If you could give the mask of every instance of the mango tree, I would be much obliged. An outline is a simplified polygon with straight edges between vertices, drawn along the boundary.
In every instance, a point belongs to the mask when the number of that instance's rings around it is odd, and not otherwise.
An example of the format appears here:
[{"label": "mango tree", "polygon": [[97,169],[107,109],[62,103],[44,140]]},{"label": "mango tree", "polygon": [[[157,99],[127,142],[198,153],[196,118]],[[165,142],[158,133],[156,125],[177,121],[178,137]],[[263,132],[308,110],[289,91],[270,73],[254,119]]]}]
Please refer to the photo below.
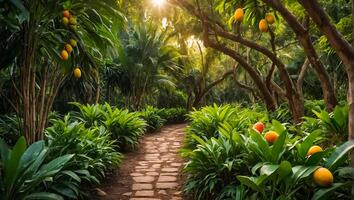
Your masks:
[{"label": "mango tree", "polygon": [[15,52],[7,62],[1,67],[15,66],[18,68],[17,75],[17,80],[13,85],[16,91],[19,107],[19,114],[23,119],[24,124],[23,132],[28,143],[32,143],[42,138],[42,132],[46,125],[49,112],[60,87],[66,79],[72,76],[79,78],[82,76],[81,71],[89,71],[98,67],[98,62],[101,57],[100,48],[106,47],[112,43],[110,39],[111,31],[120,28],[125,20],[123,15],[117,9],[117,1],[96,1],[92,0],[84,1],[71,1],[67,0],[59,1],[48,0],[42,1],[36,0],[32,1],[26,0],[24,1],[10,1],[5,3],[4,10],[0,13],[10,31],[7,37],[13,39],[13,43],[9,43],[4,53],[11,52]]}]

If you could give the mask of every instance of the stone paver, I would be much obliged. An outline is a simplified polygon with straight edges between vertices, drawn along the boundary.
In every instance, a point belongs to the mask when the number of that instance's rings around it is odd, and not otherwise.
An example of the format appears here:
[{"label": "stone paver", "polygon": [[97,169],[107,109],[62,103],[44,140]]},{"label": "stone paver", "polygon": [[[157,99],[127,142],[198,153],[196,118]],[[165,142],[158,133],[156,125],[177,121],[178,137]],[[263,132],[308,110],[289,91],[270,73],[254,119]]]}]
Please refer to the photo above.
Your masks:
[{"label": "stone paver", "polygon": [[[129,162],[134,167],[130,167],[129,172],[124,178],[133,180],[132,185],[123,185],[130,188],[122,194],[113,194],[108,192],[107,197],[102,199],[113,200],[170,200],[178,200],[183,198],[181,190],[182,190],[181,171],[184,165],[184,161],[179,155],[178,151],[182,146],[185,124],[173,125],[163,127],[159,133],[146,134],[139,145],[139,154],[123,162]],[[120,187],[119,185],[111,187]],[[118,179],[123,177],[117,177]]]}]

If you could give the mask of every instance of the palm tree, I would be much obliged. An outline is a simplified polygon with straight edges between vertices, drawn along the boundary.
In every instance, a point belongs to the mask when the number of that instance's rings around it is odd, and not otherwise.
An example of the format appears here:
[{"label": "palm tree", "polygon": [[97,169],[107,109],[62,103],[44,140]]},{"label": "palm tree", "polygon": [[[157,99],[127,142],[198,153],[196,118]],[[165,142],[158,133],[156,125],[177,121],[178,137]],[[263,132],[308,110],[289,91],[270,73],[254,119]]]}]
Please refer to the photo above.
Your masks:
[{"label": "palm tree", "polygon": [[168,75],[175,73],[179,70],[177,59],[180,55],[176,48],[167,44],[168,41],[166,31],[160,31],[156,26],[141,24],[128,29],[128,33],[122,36],[123,50],[118,58],[111,63],[107,65],[105,75],[109,87],[119,86],[120,92],[127,95],[126,105],[130,105],[134,108],[139,108],[146,99],[149,94],[153,94],[157,88],[164,87],[175,87],[172,78]]}]

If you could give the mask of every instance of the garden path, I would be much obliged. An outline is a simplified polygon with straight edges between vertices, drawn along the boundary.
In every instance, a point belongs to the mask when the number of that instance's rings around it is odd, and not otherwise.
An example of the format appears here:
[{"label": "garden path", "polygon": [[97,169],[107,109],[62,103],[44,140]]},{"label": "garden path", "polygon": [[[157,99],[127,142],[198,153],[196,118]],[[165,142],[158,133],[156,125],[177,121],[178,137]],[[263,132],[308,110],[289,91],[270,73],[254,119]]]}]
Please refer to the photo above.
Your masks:
[{"label": "garden path", "polygon": [[122,167],[110,179],[101,189],[107,194],[99,198],[102,200],[183,200],[181,189],[183,181],[183,177],[180,173],[184,162],[177,152],[181,145],[184,135],[185,124],[178,124],[176,125],[170,125],[163,127],[158,133],[147,134],[143,137],[138,150],[135,152],[126,154]]}]

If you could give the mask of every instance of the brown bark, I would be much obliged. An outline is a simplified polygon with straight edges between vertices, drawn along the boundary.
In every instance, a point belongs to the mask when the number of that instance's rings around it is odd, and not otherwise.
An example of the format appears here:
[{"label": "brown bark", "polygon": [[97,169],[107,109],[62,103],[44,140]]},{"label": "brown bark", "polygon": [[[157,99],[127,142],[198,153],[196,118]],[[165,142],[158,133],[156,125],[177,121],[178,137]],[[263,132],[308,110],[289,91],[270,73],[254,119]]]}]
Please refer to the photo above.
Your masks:
[{"label": "brown bark", "polygon": [[206,47],[210,47],[219,51],[229,56],[235,60],[237,62],[246,70],[257,86],[265,103],[268,110],[273,111],[275,110],[276,106],[275,102],[272,96],[263,81],[262,78],[258,72],[251,66],[246,61],[241,55],[229,48],[216,42],[209,39],[209,27],[204,24],[204,37],[203,35],[204,44]]},{"label": "brown bark", "polygon": [[296,87],[297,85],[297,91],[298,89],[299,93],[301,96],[300,98],[304,99],[303,93],[302,89],[303,83],[304,78],[309,65],[310,64],[308,59],[305,59],[305,60],[301,68],[299,76],[297,82]]},{"label": "brown bark", "polygon": [[204,89],[195,93],[195,99],[193,103],[193,107],[198,107],[198,106],[201,101],[210,90],[214,87],[222,82],[229,76],[233,74],[233,69],[228,71],[223,75],[223,76],[206,86]]},{"label": "brown bark", "polygon": [[247,84],[244,84],[237,80],[236,71],[237,73],[238,66],[237,64],[234,68],[233,73],[234,80],[237,86],[240,87],[240,88],[250,92],[256,100],[258,97],[257,93],[255,89],[251,87],[246,85]]},{"label": "brown bark", "polygon": [[337,104],[337,100],[335,96],[334,90],[329,76],[323,64],[320,60],[318,55],[311,41],[308,30],[302,25],[290,11],[286,9],[284,5],[278,0],[262,0],[271,6],[281,14],[288,24],[294,31],[310,62],[312,67],[315,69],[317,77],[320,81],[323,94],[327,109],[331,112]]},{"label": "brown bark", "polygon": [[[354,47],[350,45],[350,43],[344,39],[344,38],[341,34],[330,21],[329,17],[323,8],[319,4],[317,0],[308,1],[304,0],[298,0],[299,3],[304,7],[306,11],[320,30],[325,36],[345,66],[348,77],[348,92],[347,96],[349,107],[349,113],[348,128],[349,132],[348,135],[348,139],[350,140],[354,139]],[[354,167],[354,149],[350,154],[350,162],[352,167]],[[352,196],[354,199],[354,185],[352,188]]]},{"label": "brown bark", "polygon": [[[222,25],[214,22],[211,18],[207,16],[207,14],[200,10],[196,11],[196,9],[190,4],[184,1],[172,1],[175,3],[182,6],[199,19],[203,21],[204,27],[212,28],[215,33],[215,36],[220,36],[238,43],[255,50],[261,53],[266,56],[275,64],[278,69],[280,77],[284,82],[285,87],[286,91],[286,95],[291,110],[293,114],[294,121],[299,122],[302,117],[304,112],[303,107],[303,100],[302,102],[299,94],[298,94],[294,85],[290,78],[290,77],[286,69],[284,64],[280,61],[274,53],[267,48],[260,45],[250,40],[244,39],[240,35],[236,35],[225,30]],[[272,49],[275,50],[274,43],[274,33],[272,36],[273,41],[273,45]],[[268,95],[270,93],[268,89]],[[275,102],[273,98],[272,96],[273,102]]]}]

